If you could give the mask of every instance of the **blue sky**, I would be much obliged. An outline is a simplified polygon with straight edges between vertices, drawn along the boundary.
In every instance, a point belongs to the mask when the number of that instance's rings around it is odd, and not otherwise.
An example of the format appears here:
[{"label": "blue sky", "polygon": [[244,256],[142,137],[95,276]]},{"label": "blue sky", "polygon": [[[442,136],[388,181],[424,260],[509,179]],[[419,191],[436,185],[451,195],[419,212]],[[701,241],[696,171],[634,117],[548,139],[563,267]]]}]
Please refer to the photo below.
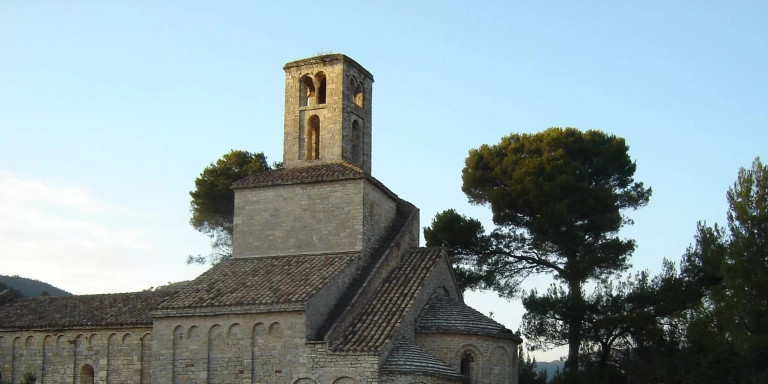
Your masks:
[{"label": "blue sky", "polygon": [[[636,269],[659,270],[663,258],[678,260],[693,238],[697,221],[725,223],[725,193],[741,167],[747,167],[756,156],[768,157],[768,1],[567,1],[439,2],[389,1],[379,5],[362,2],[310,2],[80,1],[3,1],[0,7],[0,272],[40,279],[76,293],[130,291],[192,278],[206,268],[185,265],[186,255],[206,252],[208,240],[189,227],[189,193],[200,170],[232,148],[264,152],[272,162],[282,158],[283,64],[329,51],[345,53],[373,72],[373,175],[402,197],[420,207],[422,227],[428,224],[436,212],[449,208],[481,219],[491,228],[489,209],[470,205],[460,190],[460,172],[468,150],[513,132],[536,132],[555,125],[600,130],[626,138],[638,167],[636,178],[654,189],[649,206],[631,214],[636,224],[621,233],[639,243],[632,262]],[[516,330],[523,312],[519,302],[506,303],[489,294],[470,293],[467,301]],[[529,288],[548,284],[544,278],[529,282]]]}]

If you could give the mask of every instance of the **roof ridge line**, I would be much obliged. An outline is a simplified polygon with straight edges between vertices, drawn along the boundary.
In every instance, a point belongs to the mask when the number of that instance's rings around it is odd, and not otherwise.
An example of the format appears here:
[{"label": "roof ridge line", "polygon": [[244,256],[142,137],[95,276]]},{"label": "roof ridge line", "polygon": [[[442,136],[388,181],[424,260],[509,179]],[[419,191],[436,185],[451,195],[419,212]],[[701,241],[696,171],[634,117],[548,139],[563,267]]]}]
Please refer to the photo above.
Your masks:
[{"label": "roof ridge line", "polygon": [[293,254],[280,254],[260,255],[240,256],[228,258],[228,259],[224,261],[236,260],[244,260],[265,259],[270,258],[293,257],[300,257],[323,256],[340,256],[360,253],[363,251],[357,250],[351,250],[347,251],[335,251],[312,253],[314,252],[309,252]]}]

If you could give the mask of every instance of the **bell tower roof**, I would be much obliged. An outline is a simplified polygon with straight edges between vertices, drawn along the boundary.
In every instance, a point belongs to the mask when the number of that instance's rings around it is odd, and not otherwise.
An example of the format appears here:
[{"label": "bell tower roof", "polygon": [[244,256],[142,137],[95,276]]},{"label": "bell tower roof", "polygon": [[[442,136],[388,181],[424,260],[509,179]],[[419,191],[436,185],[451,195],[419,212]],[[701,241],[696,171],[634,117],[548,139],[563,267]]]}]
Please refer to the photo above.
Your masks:
[{"label": "bell tower roof", "polygon": [[343,54],[338,53],[336,54],[327,54],[293,61],[285,64],[283,68],[285,70],[292,68],[308,65],[312,65],[332,62],[337,61],[343,61],[350,65],[355,67],[355,68],[373,81],[373,75],[353,59]]}]

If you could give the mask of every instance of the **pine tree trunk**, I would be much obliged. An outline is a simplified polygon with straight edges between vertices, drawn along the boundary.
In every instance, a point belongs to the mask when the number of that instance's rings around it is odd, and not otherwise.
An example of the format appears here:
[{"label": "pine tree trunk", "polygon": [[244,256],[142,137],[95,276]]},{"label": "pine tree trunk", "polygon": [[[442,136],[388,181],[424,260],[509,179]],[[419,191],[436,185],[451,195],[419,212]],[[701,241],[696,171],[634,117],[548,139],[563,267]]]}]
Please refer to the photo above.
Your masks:
[{"label": "pine tree trunk", "polygon": [[570,317],[568,323],[568,356],[564,365],[565,381],[568,384],[576,384],[580,382],[579,377],[579,353],[582,336],[582,327],[584,316],[584,300],[582,290],[581,281],[569,281],[569,288],[570,300],[569,307]]}]

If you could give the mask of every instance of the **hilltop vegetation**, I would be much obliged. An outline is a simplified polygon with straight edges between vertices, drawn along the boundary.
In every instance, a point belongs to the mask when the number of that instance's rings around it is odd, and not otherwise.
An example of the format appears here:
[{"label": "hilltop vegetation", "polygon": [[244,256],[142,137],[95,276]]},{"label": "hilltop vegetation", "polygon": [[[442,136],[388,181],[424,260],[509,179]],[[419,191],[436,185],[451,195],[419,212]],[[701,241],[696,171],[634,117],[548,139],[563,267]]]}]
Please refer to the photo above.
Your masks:
[{"label": "hilltop vegetation", "polygon": [[69,296],[73,294],[52,285],[38,280],[26,278],[18,276],[12,276],[0,275],[0,292],[8,288],[18,293],[23,297],[54,296]]}]

